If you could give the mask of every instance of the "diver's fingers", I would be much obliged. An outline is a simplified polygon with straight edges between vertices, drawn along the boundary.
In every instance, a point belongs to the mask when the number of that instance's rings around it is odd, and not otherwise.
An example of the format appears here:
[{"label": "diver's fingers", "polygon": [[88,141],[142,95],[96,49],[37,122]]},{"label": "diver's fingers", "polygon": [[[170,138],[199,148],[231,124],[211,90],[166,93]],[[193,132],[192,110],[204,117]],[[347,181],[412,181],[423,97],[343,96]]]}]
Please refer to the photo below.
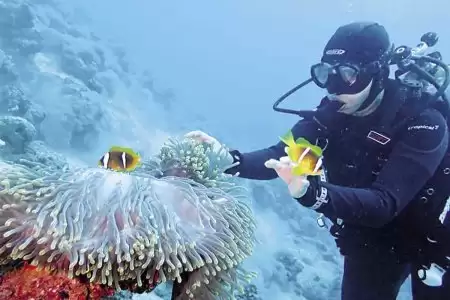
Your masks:
[{"label": "diver's fingers", "polygon": [[214,141],[214,139],[210,136],[204,132],[198,130],[189,132],[184,136],[187,138],[191,138],[198,141],[208,143],[213,143]]},{"label": "diver's fingers", "polygon": [[185,137],[190,138],[196,138],[203,137],[207,136],[207,134],[199,130],[194,130],[196,131],[192,131],[185,134]]},{"label": "diver's fingers", "polygon": [[279,161],[280,161],[280,163],[284,164],[282,165],[290,166],[292,163],[291,159],[287,156],[283,156],[285,157],[281,157]]},{"label": "diver's fingers", "polygon": [[283,157],[281,157],[280,160],[281,164],[283,168],[292,168],[297,164],[295,163],[287,156]]},{"label": "diver's fingers", "polygon": [[272,159],[267,160],[264,164],[267,167],[265,168],[275,169],[275,170],[279,168],[280,166],[280,162],[278,160]]}]

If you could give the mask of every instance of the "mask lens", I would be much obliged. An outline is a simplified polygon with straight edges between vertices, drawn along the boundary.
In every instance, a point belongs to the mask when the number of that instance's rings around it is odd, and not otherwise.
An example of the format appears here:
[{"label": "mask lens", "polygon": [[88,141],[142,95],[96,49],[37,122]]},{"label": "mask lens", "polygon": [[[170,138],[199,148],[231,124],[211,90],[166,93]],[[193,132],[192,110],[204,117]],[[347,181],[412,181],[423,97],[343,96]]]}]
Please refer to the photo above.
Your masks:
[{"label": "mask lens", "polygon": [[341,77],[343,81],[350,85],[352,85],[356,82],[358,74],[358,70],[349,66],[348,66],[342,65],[344,66],[339,66],[338,70]]},{"label": "mask lens", "polygon": [[331,65],[324,63],[319,63],[321,64],[314,65],[311,70],[311,74],[313,78],[317,85],[321,87],[325,87],[327,83],[330,71],[331,71]]}]

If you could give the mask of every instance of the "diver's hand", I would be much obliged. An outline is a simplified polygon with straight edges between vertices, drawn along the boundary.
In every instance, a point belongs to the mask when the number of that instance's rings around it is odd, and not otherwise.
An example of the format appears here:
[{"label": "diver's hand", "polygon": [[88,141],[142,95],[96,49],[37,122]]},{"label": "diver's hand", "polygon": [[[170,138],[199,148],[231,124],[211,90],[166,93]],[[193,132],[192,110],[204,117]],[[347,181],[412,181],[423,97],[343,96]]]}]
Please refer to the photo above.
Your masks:
[{"label": "diver's hand", "polygon": [[300,176],[292,174],[292,169],[295,165],[288,156],[280,158],[280,160],[271,159],[265,162],[266,167],[275,170],[278,175],[288,186],[289,191],[292,197],[296,199],[302,206],[321,212],[320,209],[323,205],[326,205],[329,201],[327,188],[322,184],[327,181],[324,172],[319,176]]},{"label": "diver's hand", "polygon": [[287,157],[281,157],[280,160],[271,159],[265,162],[265,167],[275,170],[279,177],[288,185],[288,189],[290,193],[293,198],[301,198],[305,195],[308,190],[310,183],[306,176],[298,176],[292,174],[292,168],[294,167],[294,163],[289,159],[291,158]]},{"label": "diver's hand", "polygon": [[222,144],[215,138],[202,131],[196,130],[197,131],[192,131],[187,133],[184,137],[193,139],[199,142],[201,142],[209,144],[213,147],[213,149],[218,151],[219,149],[223,148]]},{"label": "diver's hand", "polygon": [[220,142],[218,140],[204,132],[202,131],[197,130],[189,132],[184,136],[187,138],[191,138],[196,140],[200,142],[204,142],[210,144],[216,144],[216,143],[220,144]]},{"label": "diver's hand", "polygon": [[[232,153],[233,151],[228,152],[227,148],[220,142],[215,138],[209,135],[204,132],[197,130],[196,131],[192,131],[187,133],[184,137],[187,138],[193,139],[199,142],[206,143],[212,146],[213,151],[219,153],[224,153],[225,150],[227,153],[226,157],[230,165],[229,169],[233,168],[235,166],[239,165],[240,163],[238,158],[233,156]],[[235,175],[238,176],[239,174]]]}]

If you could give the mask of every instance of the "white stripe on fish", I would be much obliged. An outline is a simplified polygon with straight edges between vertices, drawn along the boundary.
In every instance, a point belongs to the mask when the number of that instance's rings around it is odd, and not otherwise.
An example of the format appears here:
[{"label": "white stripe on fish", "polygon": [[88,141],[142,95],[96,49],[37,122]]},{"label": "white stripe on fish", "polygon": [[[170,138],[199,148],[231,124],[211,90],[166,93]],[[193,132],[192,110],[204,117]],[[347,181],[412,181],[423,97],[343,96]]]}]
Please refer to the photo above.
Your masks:
[{"label": "white stripe on fish", "polygon": [[110,156],[109,152],[106,152],[103,159],[103,167],[106,168],[108,167],[108,164]]},{"label": "white stripe on fish", "polygon": [[123,168],[127,168],[127,165],[126,154],[124,151],[121,156],[123,165]]}]

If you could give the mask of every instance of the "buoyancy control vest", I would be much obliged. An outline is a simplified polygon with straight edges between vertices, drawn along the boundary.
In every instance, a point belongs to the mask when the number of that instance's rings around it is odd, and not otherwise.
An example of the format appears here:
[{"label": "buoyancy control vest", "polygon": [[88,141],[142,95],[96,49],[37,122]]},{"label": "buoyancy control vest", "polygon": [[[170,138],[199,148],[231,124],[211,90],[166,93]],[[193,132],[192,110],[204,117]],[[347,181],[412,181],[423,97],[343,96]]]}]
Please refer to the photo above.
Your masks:
[{"label": "buoyancy control vest", "polygon": [[[427,109],[435,109],[441,112],[449,124],[448,112],[429,100],[429,95],[425,93],[416,93],[413,89],[391,82],[385,92],[383,104],[389,107],[379,107],[382,112],[377,122],[370,126],[341,126],[337,129],[329,131],[321,138],[327,139],[327,148],[324,154],[324,161],[327,171],[327,176],[333,184],[363,188],[367,188],[376,178],[400,137],[406,130],[411,121]],[[418,248],[422,249],[423,239],[438,228],[440,238],[447,237],[442,243],[448,244],[444,247],[450,255],[450,229],[447,235],[446,230],[439,221],[439,216],[442,212],[450,193],[450,148],[446,154],[434,175],[429,180],[411,203],[390,223],[379,229],[356,226],[335,222],[330,231],[336,238],[336,242],[343,255],[353,255],[365,252],[363,248],[367,250],[365,255],[378,251],[390,252],[401,260],[411,260],[418,252]],[[334,147],[340,151],[333,151]]]}]

